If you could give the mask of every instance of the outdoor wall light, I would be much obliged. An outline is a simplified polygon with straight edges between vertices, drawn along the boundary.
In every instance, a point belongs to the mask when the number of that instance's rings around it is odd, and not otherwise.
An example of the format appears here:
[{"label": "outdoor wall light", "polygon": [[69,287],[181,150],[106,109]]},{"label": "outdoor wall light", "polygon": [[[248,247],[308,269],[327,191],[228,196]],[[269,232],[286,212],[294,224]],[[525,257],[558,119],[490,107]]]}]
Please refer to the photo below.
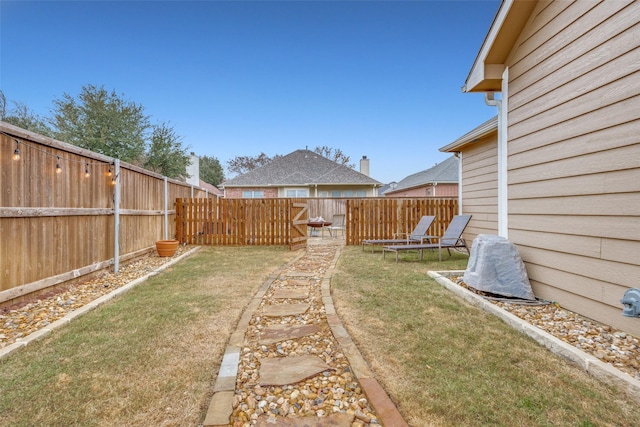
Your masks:
[{"label": "outdoor wall light", "polygon": [[626,291],[623,297],[620,302],[624,305],[623,314],[624,316],[633,317],[640,317],[640,289],[636,288],[631,288]]}]

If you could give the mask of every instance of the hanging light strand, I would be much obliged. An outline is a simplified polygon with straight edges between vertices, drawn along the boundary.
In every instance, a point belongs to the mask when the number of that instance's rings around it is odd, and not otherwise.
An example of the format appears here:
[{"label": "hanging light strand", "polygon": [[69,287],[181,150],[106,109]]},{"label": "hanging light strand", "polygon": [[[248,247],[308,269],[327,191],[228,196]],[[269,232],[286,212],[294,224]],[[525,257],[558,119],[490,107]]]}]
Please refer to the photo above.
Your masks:
[{"label": "hanging light strand", "polygon": [[16,147],[13,153],[12,158],[13,160],[18,161],[22,158],[20,148],[21,144],[23,148],[25,148],[39,152],[47,156],[56,156],[56,173],[58,174],[62,172],[62,167],[61,160],[66,162],[84,164],[85,166],[84,171],[85,177],[90,177],[90,172],[89,167],[93,165],[108,165],[108,169],[107,176],[111,177],[113,174],[112,169],[113,163],[109,162],[109,163],[102,161],[93,161],[89,162],[85,160],[77,160],[66,157],[65,158],[50,152],[28,143],[23,140],[22,141],[17,139],[10,134],[0,131],[0,134],[12,139],[16,143]]}]

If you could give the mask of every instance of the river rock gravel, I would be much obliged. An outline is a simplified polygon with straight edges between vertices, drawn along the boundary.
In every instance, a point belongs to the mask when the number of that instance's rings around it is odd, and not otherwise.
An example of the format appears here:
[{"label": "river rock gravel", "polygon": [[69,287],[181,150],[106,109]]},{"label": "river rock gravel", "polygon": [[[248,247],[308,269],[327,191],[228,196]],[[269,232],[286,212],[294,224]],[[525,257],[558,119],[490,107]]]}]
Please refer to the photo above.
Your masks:
[{"label": "river rock gravel", "polygon": [[632,335],[595,321],[563,308],[556,303],[542,301],[534,305],[520,303],[516,300],[511,300],[475,290],[467,285],[459,278],[453,278],[452,280],[467,289],[487,299],[494,304],[527,322],[595,357],[610,364],[634,378],[640,381],[640,339]]}]

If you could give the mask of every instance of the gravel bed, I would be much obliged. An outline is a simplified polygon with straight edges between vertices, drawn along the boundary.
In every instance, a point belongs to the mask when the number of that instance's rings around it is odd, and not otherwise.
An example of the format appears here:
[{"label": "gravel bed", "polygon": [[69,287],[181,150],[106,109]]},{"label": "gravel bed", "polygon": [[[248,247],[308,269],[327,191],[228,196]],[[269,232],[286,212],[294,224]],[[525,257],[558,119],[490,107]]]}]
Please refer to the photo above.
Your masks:
[{"label": "gravel bed", "polygon": [[640,340],[636,337],[623,331],[619,331],[609,326],[595,321],[563,308],[557,304],[543,301],[536,305],[521,304],[516,302],[505,301],[506,298],[493,299],[499,295],[492,295],[474,289],[465,284],[461,278],[452,278],[453,282],[458,284],[466,289],[484,297],[489,301],[525,321],[593,356],[608,363],[640,381]]},{"label": "gravel bed", "polygon": [[160,257],[154,252],[121,266],[117,275],[111,272],[106,272],[99,277],[83,282],[58,288],[24,301],[0,308],[0,348],[3,348],[28,335],[45,327],[69,313],[81,307],[110,292],[152,272],[190,249],[189,247],[179,246],[178,250],[173,257]]}]

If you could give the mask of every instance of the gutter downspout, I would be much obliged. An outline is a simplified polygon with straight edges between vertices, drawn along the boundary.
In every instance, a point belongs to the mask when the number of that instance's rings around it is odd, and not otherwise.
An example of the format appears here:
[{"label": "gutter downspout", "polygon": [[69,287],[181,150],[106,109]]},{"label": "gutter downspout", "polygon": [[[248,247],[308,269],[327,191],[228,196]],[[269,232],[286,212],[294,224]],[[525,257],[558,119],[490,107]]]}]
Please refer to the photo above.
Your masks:
[{"label": "gutter downspout", "polygon": [[[498,156],[497,160],[498,172],[498,235],[508,239],[508,205],[507,182],[507,142],[506,121],[504,116],[505,110],[503,107],[504,91],[503,94],[503,99],[498,100],[494,99],[494,92],[487,92],[485,95],[485,103],[489,106],[496,106],[498,111],[497,117],[498,137]],[[506,69],[505,74],[509,71]]]},{"label": "gutter downspout", "polygon": [[455,157],[457,157],[459,165],[458,166],[458,215],[462,215],[463,209],[462,186],[462,169],[463,153],[460,151],[454,153]]}]

